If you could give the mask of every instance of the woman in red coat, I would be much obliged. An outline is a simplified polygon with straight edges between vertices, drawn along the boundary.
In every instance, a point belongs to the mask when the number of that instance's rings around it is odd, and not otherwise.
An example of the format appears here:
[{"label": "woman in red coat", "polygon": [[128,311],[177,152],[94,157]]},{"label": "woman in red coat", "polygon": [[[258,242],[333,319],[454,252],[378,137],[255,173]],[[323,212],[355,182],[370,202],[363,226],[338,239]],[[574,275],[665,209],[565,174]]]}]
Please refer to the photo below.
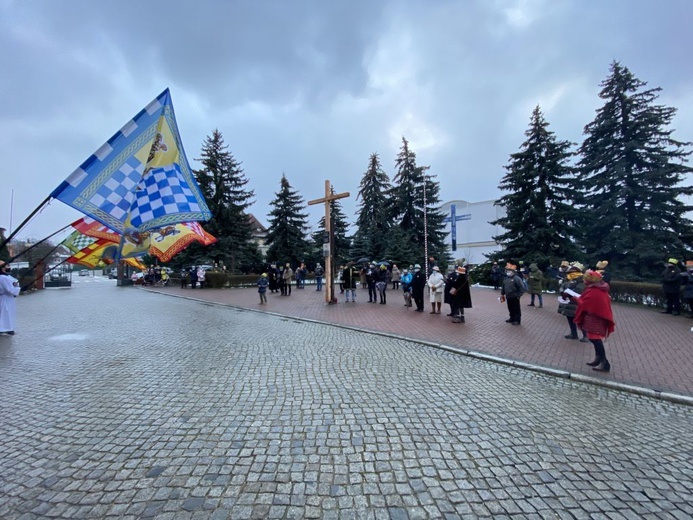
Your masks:
[{"label": "woman in red coat", "polygon": [[587,332],[587,337],[594,346],[595,352],[595,359],[586,365],[592,366],[594,371],[609,372],[611,366],[606,356],[603,342],[615,329],[608,284],[602,280],[602,276],[598,271],[588,270],[583,277],[585,289],[578,300],[578,305],[574,321],[578,328]]}]

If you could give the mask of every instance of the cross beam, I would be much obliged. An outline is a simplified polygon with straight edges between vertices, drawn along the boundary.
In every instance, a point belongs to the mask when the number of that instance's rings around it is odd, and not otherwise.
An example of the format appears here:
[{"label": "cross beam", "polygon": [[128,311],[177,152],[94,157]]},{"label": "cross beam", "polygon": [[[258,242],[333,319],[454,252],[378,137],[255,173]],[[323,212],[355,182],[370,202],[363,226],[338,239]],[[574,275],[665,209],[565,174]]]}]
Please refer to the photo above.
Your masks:
[{"label": "cross beam", "polygon": [[331,202],[349,196],[349,192],[335,194],[330,181],[326,179],[325,184],[325,197],[309,201],[307,205],[315,205],[325,203],[325,230],[328,236],[328,243],[324,245],[325,259],[325,302],[329,304],[337,303],[337,299],[334,297],[333,278],[334,280],[333,271],[332,259],[334,247],[334,235],[331,222]]},{"label": "cross beam", "polygon": [[456,215],[456,205],[451,203],[451,213],[449,217],[445,217],[443,220],[444,224],[450,222],[451,226],[452,251],[456,251],[457,247],[456,238],[457,233],[456,224],[457,221],[470,220],[472,214]]}]

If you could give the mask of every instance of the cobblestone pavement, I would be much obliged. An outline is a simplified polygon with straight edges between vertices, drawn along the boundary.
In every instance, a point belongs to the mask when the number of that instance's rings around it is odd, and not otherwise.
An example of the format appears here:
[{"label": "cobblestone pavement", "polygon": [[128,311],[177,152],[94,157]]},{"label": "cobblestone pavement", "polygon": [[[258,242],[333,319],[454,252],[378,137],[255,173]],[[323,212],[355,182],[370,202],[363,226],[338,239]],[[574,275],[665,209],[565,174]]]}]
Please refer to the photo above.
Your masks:
[{"label": "cobblestone pavement", "polygon": [[308,286],[305,290],[293,289],[291,297],[268,294],[268,304],[260,307],[256,289],[184,290],[172,286],[156,290],[169,294],[189,297],[289,316],[354,327],[358,329],[391,333],[563,371],[576,377],[596,379],[605,383],[615,382],[649,389],[651,393],[672,393],[693,399],[693,320],[682,316],[661,315],[657,310],[631,305],[613,304],[617,331],[604,343],[613,368],[609,374],[599,374],[584,364],[594,358],[593,345],[563,338],[569,331],[566,318],[558,313],[557,295],[544,294],[544,308],[526,306],[529,301],[525,295],[522,300],[522,327],[515,327],[504,322],[508,317],[506,305],[498,303],[499,292],[484,288],[472,287],[473,308],[466,311],[466,324],[454,324],[445,315],[450,309],[446,304],[441,315],[430,315],[428,302],[425,312],[420,314],[404,307],[401,292],[388,290],[388,305],[369,305],[367,291],[359,288],[356,303],[343,303],[343,294],[338,305],[325,305],[323,293],[316,292],[314,287]]},{"label": "cobblestone pavement", "polygon": [[470,358],[417,343],[327,325],[166,296],[133,288],[117,288],[112,280],[83,279],[69,290],[46,290],[20,299],[17,336],[0,336],[0,515],[1,519],[64,518],[332,518],[336,519],[499,518],[689,518],[693,517],[693,408]]}]

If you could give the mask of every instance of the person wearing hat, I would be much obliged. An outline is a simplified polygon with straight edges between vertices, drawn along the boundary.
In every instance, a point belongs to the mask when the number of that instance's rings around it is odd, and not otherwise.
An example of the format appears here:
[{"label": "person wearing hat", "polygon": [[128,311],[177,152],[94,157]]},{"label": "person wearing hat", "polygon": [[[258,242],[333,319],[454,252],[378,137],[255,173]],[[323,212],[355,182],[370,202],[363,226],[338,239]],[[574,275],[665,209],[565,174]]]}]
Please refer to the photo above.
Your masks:
[{"label": "person wearing hat", "polygon": [[459,265],[455,269],[454,277],[451,282],[450,287],[450,303],[452,311],[452,323],[465,323],[464,308],[472,308],[472,303],[468,277],[465,266]]},{"label": "person wearing hat", "polygon": [[688,318],[693,318],[693,260],[689,260],[685,262],[686,272],[684,276],[683,285],[683,299],[687,304],[689,309],[689,313]]},{"label": "person wearing hat", "polygon": [[432,307],[432,310],[430,314],[440,314],[442,305],[445,280],[437,265],[433,265],[431,268],[432,270],[427,281],[427,284],[429,288],[429,296]]},{"label": "person wearing hat", "polygon": [[505,322],[515,325],[521,325],[521,312],[520,299],[525,290],[525,286],[523,281],[517,273],[517,266],[508,262],[505,267],[505,276],[502,281],[501,288],[501,293],[500,302],[506,302],[509,314],[509,319]]},{"label": "person wearing hat", "polygon": [[424,312],[424,289],[426,285],[426,278],[424,274],[421,270],[421,266],[418,264],[414,264],[414,273],[411,284],[412,292],[412,296],[416,305],[416,312]]},{"label": "person wearing hat", "polygon": [[558,269],[558,272],[557,277],[559,281],[559,289],[565,279],[568,270],[570,266],[569,262],[565,260],[563,261],[562,261]]},{"label": "person wearing hat", "polygon": [[671,314],[676,316],[680,315],[681,306],[680,297],[680,290],[682,282],[681,270],[678,265],[678,260],[674,258],[670,258],[667,262],[664,270],[661,276],[662,288],[666,299],[667,305],[666,310],[660,312],[664,314]]},{"label": "person wearing hat", "polygon": [[602,276],[598,271],[587,270],[583,277],[585,288],[578,300],[574,321],[577,327],[587,332],[589,340],[594,345],[595,355],[594,361],[586,363],[594,369],[592,370],[609,373],[611,366],[607,358],[603,341],[615,330],[615,326],[609,293],[609,285],[603,281]]},{"label": "person wearing hat", "polygon": [[494,286],[494,290],[498,290],[500,286],[501,281],[503,274],[501,269],[497,262],[493,262],[490,272],[490,277],[492,282]]},{"label": "person wearing hat", "polygon": [[596,271],[600,273],[602,277],[602,280],[606,283],[610,283],[611,276],[607,268],[609,264],[608,260],[603,260],[596,263]]},{"label": "person wearing hat", "polygon": [[[564,315],[568,322],[570,330],[570,334],[563,336],[567,339],[578,340],[578,328],[574,322],[574,318],[577,307],[578,298],[584,290],[583,272],[584,266],[578,262],[573,262],[568,268],[565,275],[565,279],[560,289],[559,305],[557,313]],[[579,342],[589,342],[586,332],[582,331],[582,337]]]},{"label": "person wearing hat", "polygon": [[20,293],[19,281],[10,274],[10,265],[5,262],[0,260],[0,334],[14,335],[16,322],[16,306],[15,299]]},{"label": "person wearing hat", "polygon": [[267,304],[266,292],[269,284],[268,275],[267,273],[262,273],[261,277],[257,280],[258,291],[260,299],[260,304]]}]

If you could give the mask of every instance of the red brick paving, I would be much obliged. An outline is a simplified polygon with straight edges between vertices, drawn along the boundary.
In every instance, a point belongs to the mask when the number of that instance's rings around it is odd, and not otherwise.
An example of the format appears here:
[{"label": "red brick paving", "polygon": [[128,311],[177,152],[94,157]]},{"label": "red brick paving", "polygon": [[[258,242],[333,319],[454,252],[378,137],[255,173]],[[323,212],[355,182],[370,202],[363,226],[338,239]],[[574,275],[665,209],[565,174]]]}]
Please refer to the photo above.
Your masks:
[{"label": "red brick paving", "polygon": [[657,391],[693,396],[693,320],[682,316],[662,315],[656,309],[624,304],[613,304],[617,331],[604,343],[613,369],[609,374],[599,374],[584,364],[592,360],[594,351],[591,344],[563,338],[569,331],[565,316],[557,314],[557,295],[544,294],[544,308],[528,307],[529,297],[522,298],[522,325],[518,327],[504,322],[508,317],[506,305],[498,301],[499,291],[482,287],[472,288],[473,309],[466,309],[466,324],[455,324],[446,316],[450,306],[444,305],[441,315],[431,315],[427,299],[424,313],[417,313],[411,308],[405,308],[401,290],[387,290],[388,305],[369,304],[366,289],[357,289],[357,303],[345,303],[338,289],[339,303],[332,305],[324,304],[324,292],[318,292],[309,284],[304,290],[293,289],[291,296],[267,293],[268,303],[260,306],[256,288],[212,289],[181,289],[176,287],[156,288],[159,292],[300,318],[351,326],[367,331],[385,332],[446,345],[577,374],[601,378]]}]

